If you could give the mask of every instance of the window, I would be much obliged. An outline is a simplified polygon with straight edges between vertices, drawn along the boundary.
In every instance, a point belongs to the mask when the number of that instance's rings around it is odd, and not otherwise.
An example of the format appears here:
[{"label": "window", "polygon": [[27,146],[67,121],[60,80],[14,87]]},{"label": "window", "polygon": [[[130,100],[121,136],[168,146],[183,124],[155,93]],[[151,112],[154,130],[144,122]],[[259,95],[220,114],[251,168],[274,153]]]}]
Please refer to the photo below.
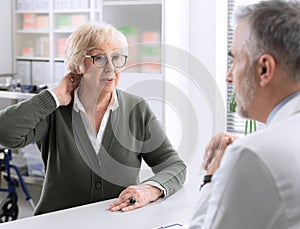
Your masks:
[{"label": "window", "polygon": [[[245,130],[245,126],[246,120],[239,117],[240,116],[236,113],[230,112],[229,109],[230,99],[233,93],[233,87],[231,84],[227,84],[227,112],[228,110],[227,117],[227,131],[239,134],[243,134]],[[259,2],[261,2],[258,0],[228,0],[228,32],[227,37],[228,41],[227,42],[228,46],[227,47],[229,52],[229,50],[232,44],[234,29],[232,26],[232,19],[233,21],[235,11],[237,7],[252,4]],[[227,63],[227,70],[229,70],[231,66],[231,60],[228,56]],[[257,127],[258,129],[263,128],[263,124],[261,123],[257,123]]]}]

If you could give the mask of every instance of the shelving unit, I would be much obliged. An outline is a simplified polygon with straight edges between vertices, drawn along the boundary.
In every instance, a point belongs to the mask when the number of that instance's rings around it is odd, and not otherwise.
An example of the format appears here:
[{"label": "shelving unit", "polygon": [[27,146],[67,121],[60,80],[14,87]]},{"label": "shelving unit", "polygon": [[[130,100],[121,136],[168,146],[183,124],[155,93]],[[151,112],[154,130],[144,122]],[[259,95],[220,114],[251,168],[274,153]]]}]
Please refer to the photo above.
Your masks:
[{"label": "shelving unit", "polygon": [[15,69],[18,74],[17,76],[23,84],[37,84],[35,85],[45,84],[50,85],[56,82],[65,72],[62,56],[65,40],[75,28],[86,21],[95,20],[94,13],[94,0],[83,1],[79,0],[69,1],[53,0],[49,1],[43,0],[13,0],[14,30],[14,39],[15,47],[14,54],[16,62]]},{"label": "shelving unit", "polygon": [[[138,50],[133,51],[130,57],[130,66],[126,72],[147,73],[152,73],[160,75],[162,71],[159,65],[153,66],[142,64],[140,62],[154,61],[159,62],[161,58],[160,46],[163,40],[162,24],[163,24],[162,12],[163,4],[163,0],[138,0],[131,1],[75,0],[13,0],[13,8],[14,40],[15,48],[14,53],[15,61],[15,69],[18,74],[17,77],[25,84],[52,84],[57,82],[66,71],[63,62],[63,58],[64,46],[66,39],[75,28],[87,21],[103,21],[112,24],[124,32],[127,37],[130,44],[146,42],[153,42],[157,45],[140,46]],[[132,67],[137,61],[139,66]],[[43,66],[40,68],[35,65]],[[140,52],[142,56],[138,56]]]}]

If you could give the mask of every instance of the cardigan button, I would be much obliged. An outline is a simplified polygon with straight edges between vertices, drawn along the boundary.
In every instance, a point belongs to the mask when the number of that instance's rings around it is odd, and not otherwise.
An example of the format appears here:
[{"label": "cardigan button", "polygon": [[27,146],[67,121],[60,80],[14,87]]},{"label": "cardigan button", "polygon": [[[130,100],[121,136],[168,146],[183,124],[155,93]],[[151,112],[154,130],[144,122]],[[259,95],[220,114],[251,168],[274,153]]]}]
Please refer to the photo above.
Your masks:
[{"label": "cardigan button", "polygon": [[101,183],[100,182],[96,182],[95,185],[96,188],[99,189],[101,188]]}]

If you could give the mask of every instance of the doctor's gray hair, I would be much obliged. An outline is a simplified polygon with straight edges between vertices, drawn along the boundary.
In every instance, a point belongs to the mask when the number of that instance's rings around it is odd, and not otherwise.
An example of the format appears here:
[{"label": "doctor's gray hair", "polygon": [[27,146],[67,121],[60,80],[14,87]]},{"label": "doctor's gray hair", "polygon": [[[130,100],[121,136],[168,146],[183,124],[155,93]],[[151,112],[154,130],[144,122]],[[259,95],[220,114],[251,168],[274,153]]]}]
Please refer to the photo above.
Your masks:
[{"label": "doctor's gray hair", "polygon": [[246,26],[246,44],[244,44],[252,62],[256,61],[262,54],[267,53],[273,56],[277,63],[281,65],[294,81],[300,81],[300,1],[298,0],[291,1],[277,0],[273,0],[271,1],[263,1],[259,3],[238,9],[235,15],[237,22],[245,22]]}]

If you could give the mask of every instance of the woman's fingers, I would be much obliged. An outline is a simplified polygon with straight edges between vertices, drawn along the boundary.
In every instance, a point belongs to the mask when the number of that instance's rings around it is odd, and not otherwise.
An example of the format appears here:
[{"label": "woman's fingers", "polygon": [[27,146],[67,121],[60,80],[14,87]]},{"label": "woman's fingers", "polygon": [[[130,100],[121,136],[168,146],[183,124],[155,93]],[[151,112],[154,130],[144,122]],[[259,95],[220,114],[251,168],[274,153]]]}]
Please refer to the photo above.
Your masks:
[{"label": "woman's fingers", "polygon": [[[140,207],[140,201],[141,203],[140,193],[135,192],[133,191],[129,191],[126,189],[120,194],[119,198],[110,205],[109,204],[108,210],[115,212],[116,211],[127,211],[131,209],[131,210],[135,208]],[[135,201],[130,201],[133,197]],[[129,207],[131,208],[128,208]]]},{"label": "woman's fingers", "polygon": [[82,76],[83,75],[78,75],[70,72],[63,77],[62,78],[55,88],[52,89],[52,92],[55,93],[56,97],[58,98],[59,104],[60,106],[64,106],[69,104],[71,101],[73,97],[74,89],[77,88],[81,80]]},{"label": "woman's fingers", "polygon": [[121,192],[118,199],[111,204],[108,208],[108,210],[115,212],[116,211],[128,211],[144,206],[150,202],[154,201],[159,198],[161,191],[159,188],[149,185],[145,184],[141,184],[141,185],[130,186]]}]

